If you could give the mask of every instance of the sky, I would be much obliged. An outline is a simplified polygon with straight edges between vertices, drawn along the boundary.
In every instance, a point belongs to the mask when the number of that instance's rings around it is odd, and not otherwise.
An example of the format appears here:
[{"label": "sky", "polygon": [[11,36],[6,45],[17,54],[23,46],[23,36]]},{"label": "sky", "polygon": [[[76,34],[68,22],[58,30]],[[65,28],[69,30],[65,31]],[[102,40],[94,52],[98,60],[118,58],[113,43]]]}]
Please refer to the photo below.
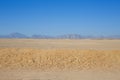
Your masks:
[{"label": "sky", "polygon": [[120,35],[120,0],[0,0],[0,34],[7,34],[15,32],[19,32],[28,35],[36,34],[51,35],[55,35],[72,34],[91,35]]}]

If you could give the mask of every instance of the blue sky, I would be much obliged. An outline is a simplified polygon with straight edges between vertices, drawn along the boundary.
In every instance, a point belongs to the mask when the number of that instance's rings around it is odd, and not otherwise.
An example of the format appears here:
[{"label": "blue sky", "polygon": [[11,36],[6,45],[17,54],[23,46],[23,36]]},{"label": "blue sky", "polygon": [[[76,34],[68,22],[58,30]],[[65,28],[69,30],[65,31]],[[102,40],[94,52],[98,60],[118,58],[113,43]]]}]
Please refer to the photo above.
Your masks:
[{"label": "blue sky", "polygon": [[37,34],[52,35],[72,34],[91,35],[120,35],[120,0],[0,0],[0,34],[8,34],[14,32],[18,32],[23,33],[27,35]]}]

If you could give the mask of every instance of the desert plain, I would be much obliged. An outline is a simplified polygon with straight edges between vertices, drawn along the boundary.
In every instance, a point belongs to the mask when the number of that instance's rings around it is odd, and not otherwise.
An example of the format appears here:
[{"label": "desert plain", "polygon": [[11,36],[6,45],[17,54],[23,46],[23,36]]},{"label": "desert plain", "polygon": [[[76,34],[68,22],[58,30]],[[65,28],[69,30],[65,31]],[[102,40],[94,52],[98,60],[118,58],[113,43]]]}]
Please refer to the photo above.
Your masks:
[{"label": "desert plain", "polygon": [[0,39],[0,80],[120,80],[120,40],[114,40],[116,39],[111,40],[103,39],[104,40],[86,39],[38,39]]}]

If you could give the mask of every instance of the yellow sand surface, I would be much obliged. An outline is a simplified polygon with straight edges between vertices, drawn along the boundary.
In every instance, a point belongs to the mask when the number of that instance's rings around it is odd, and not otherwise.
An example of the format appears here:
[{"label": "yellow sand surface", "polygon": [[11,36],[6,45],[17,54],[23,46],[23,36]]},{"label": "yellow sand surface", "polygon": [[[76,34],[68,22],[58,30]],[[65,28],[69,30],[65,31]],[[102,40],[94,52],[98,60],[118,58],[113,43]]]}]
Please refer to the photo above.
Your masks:
[{"label": "yellow sand surface", "polygon": [[3,68],[10,69],[32,69],[47,70],[51,70],[56,69],[60,70],[69,69],[77,70],[90,69],[120,69],[120,50],[88,50],[70,49],[38,49],[16,48],[0,48],[0,69],[5,69]]},{"label": "yellow sand surface", "polygon": [[66,49],[90,49],[105,50],[120,50],[120,40],[98,40],[82,39],[75,40],[73,39],[74,40],[66,39],[0,39],[0,47],[5,48],[12,48],[10,47],[15,48],[31,48],[46,49],[55,49],[53,48],[57,49],[55,48],[61,49],[59,48]]},{"label": "yellow sand surface", "polygon": [[120,40],[71,40],[54,40],[50,39],[46,40],[42,39],[0,39],[0,80],[120,80]]}]

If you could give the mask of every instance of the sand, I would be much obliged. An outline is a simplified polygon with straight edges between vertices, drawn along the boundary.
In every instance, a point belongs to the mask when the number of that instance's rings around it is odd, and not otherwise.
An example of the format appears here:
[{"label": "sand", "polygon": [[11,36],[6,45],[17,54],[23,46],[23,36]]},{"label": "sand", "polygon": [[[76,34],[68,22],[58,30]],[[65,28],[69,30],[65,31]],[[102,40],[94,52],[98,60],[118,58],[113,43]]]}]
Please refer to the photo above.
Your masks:
[{"label": "sand", "polygon": [[120,80],[120,40],[49,40],[29,39],[0,39],[0,80]]},{"label": "sand", "polygon": [[32,69],[47,70],[66,70],[68,69],[72,70],[95,69],[119,69],[120,63],[120,50],[88,50],[70,49],[36,49],[18,48],[0,48],[0,69],[19,69]]},{"label": "sand", "polygon": [[4,71],[0,72],[0,80],[120,80],[120,72],[111,72],[95,71],[87,71],[89,70],[85,71],[45,71],[47,72],[43,71],[45,72],[37,71],[30,71],[26,70],[28,71]]},{"label": "sand", "polygon": [[11,47],[14,48],[31,48],[46,49],[57,49],[55,48],[61,49],[59,48],[66,49],[90,49],[105,50],[120,50],[120,40],[98,40],[82,39],[75,40],[73,39],[74,40],[66,39],[0,39],[0,47],[11,48]]}]

